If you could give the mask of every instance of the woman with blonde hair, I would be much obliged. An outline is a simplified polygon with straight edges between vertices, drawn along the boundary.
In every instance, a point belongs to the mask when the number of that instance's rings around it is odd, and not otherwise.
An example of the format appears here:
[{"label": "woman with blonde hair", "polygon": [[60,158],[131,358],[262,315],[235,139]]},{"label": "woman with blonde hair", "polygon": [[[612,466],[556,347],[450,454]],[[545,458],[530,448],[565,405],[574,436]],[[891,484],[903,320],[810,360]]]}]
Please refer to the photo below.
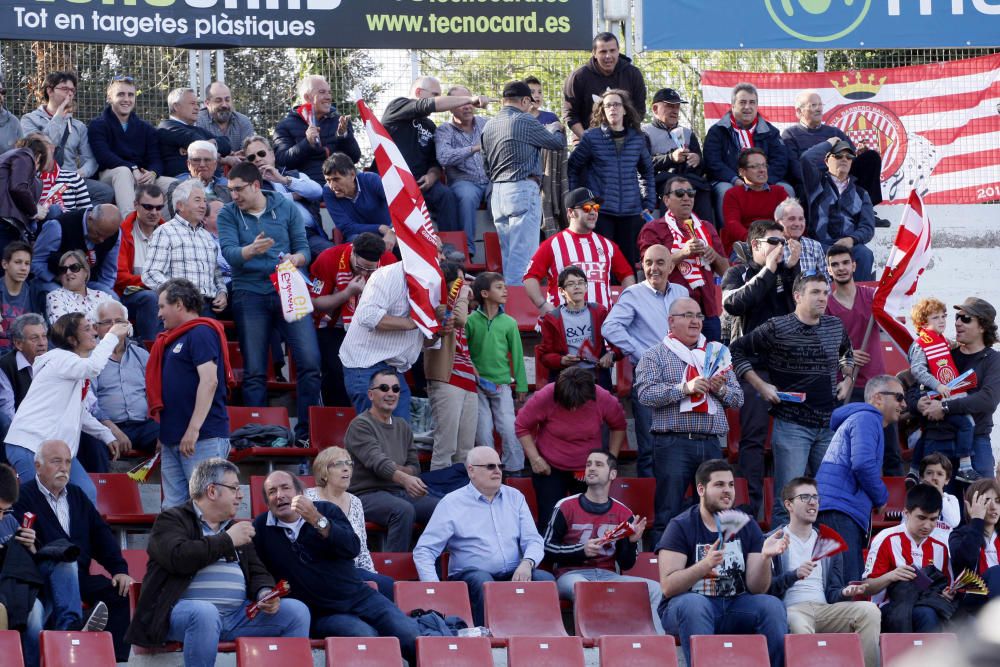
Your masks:
[{"label": "woman with blonde hair", "polygon": [[348,492],[353,472],[353,461],[345,448],[335,446],[321,450],[315,459],[312,466],[316,486],[306,490],[307,497],[314,501],[326,501],[338,506],[348,519],[361,544],[361,549],[354,561],[362,579],[375,582],[381,593],[391,600],[393,599],[393,579],[377,573],[367,543],[364,512],[360,499]]},{"label": "woman with blonde hair", "polygon": [[90,266],[86,256],[81,250],[71,250],[64,253],[59,260],[56,276],[62,287],[49,293],[46,298],[46,314],[49,322],[54,322],[61,316],[71,313],[81,313],[86,314],[94,311],[102,302],[114,300],[110,294],[87,287],[90,277]]}]

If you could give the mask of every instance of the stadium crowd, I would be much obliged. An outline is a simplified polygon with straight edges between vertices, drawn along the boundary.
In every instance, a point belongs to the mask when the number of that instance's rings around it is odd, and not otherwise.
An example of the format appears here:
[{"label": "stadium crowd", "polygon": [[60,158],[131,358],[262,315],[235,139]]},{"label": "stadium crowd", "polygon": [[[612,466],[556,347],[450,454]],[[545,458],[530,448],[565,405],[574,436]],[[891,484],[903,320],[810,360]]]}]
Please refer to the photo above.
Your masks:
[{"label": "stadium crowd", "polygon": [[[949,305],[926,297],[913,308],[914,342],[902,372],[891,376],[872,314],[880,156],[823,122],[822,100],[811,90],[797,96],[798,124],[780,131],[759,114],[754,86],[736,85],[730,111],[701,138],[680,124],[681,92],[665,87],[648,96],[644,76],[607,32],[594,38],[592,59],[566,78],[562,119],[544,108],[538,79],[508,82],[497,99],[421,76],[381,117],[417,182],[437,230],[456,242],[438,245],[448,297],[438,308],[441,332],[425,339],[410,314],[408,283],[381,177],[364,166],[351,117],[335,108],[329,82],[313,74],[299,82],[299,102],[267,137],[236,109],[226,83],[169,92],[167,118],[155,126],[135,113],[137,81],[122,75],[108,82],[104,113],[86,123],[73,116],[81,82],[73,72],[51,72],[37,92],[41,105],[0,134],[0,426],[5,464],[0,465],[0,620],[20,631],[27,665],[38,665],[40,630],[110,630],[119,662],[135,648],[156,649],[180,641],[186,666],[214,665],[217,643],[243,636],[394,636],[413,665],[417,636],[453,631],[404,612],[393,603],[393,580],[378,571],[367,542],[372,529],[384,552],[410,552],[420,581],[465,581],[474,625],[483,626],[486,582],[555,581],[560,598],[572,601],[579,581],[643,583],[655,632],[675,635],[689,661],[692,635],[763,634],[772,666],[782,666],[786,633],[857,632],[867,667],[879,665],[879,632],[934,632],[980,608],[987,597],[956,592],[951,583],[967,569],[1000,593],[997,528],[1000,500],[990,440],[1000,389],[995,308],[976,296],[954,306],[954,341],[946,337]],[[147,568],[132,612],[127,597],[134,582],[89,473],[107,473],[120,457],[147,457],[159,453],[163,503],[149,534]],[[236,520],[247,477],[234,462],[228,405],[267,406],[269,385],[288,376],[294,389],[294,428],[282,442],[303,452],[263,480],[262,511],[251,521]],[[271,274],[286,260],[307,276],[314,312],[286,319]],[[354,408],[342,441],[316,451],[310,444],[310,407]],[[633,458],[639,478],[654,479],[647,517],[615,497],[616,481]],[[482,207],[497,231],[496,272],[473,266]],[[644,549],[658,554],[658,579],[627,575]],[[435,428],[414,436],[415,396],[425,397]],[[892,516],[887,481],[908,473],[905,498]],[[847,549],[825,557],[832,528]],[[279,579],[292,586],[285,600],[269,596]],[[537,335],[516,316],[538,316]],[[973,369],[972,388],[952,381]],[[422,460],[419,435],[433,443]]]}]

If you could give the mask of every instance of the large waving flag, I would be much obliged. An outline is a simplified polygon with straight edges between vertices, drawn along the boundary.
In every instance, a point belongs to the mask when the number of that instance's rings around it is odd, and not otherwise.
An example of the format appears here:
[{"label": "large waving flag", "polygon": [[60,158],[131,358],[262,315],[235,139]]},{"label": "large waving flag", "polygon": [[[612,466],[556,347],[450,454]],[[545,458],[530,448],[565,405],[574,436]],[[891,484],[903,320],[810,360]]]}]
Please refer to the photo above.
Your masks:
[{"label": "large waving flag", "polygon": [[434,308],[446,298],[443,275],[437,257],[440,243],[431,222],[421,191],[398,148],[384,127],[362,100],[358,99],[357,106],[374,152],[376,164],[383,183],[393,225],[400,250],[409,294],[410,316],[425,336],[430,337],[440,329]]},{"label": "large waving flag", "polygon": [[927,266],[931,256],[931,225],[920,196],[913,190],[902,215],[896,238],[874,296],[873,305],[873,315],[878,323],[901,349],[905,354],[914,340],[913,335],[896,317],[907,309],[912,296],[915,292],[919,278]]}]

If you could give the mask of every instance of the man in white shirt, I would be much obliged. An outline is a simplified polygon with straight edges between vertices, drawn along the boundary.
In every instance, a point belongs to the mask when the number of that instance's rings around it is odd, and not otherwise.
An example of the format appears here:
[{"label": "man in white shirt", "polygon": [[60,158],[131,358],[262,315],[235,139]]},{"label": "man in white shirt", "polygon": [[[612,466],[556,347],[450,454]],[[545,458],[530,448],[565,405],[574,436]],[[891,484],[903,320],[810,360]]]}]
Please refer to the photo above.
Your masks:
[{"label": "man in white shirt", "polygon": [[793,634],[835,633],[847,632],[859,634],[863,647],[866,667],[878,667],[881,614],[877,606],[869,602],[852,602],[849,598],[866,593],[866,584],[846,584],[843,580],[843,566],[841,552],[825,558],[814,559],[817,540],[822,540],[819,531],[814,527],[819,509],[819,497],[815,480],[807,477],[799,477],[791,480],[782,490],[782,500],[789,516],[789,525],[777,528],[774,532],[782,531],[788,538],[788,549],[772,561],[772,577],[769,593],[783,600],[787,613],[789,631]]}]

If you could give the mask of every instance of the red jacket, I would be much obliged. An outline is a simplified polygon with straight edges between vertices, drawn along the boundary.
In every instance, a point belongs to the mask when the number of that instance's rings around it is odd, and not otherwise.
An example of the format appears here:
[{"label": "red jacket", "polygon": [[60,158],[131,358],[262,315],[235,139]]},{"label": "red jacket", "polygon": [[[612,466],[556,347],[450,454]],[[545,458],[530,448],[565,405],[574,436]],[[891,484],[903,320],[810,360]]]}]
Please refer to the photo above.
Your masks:
[{"label": "red jacket", "polygon": [[787,193],[782,186],[770,186],[768,190],[752,191],[739,183],[726,192],[723,201],[723,211],[724,225],[721,232],[721,238],[725,253],[724,257],[728,259],[736,242],[747,241],[749,226],[757,220],[774,220],[774,212],[778,205],[788,197]]},{"label": "red jacket", "polygon": [[[133,273],[135,254],[135,248],[133,232],[137,212],[133,211],[123,221],[120,228],[120,245],[118,258],[117,277],[114,289],[122,297],[126,288],[132,286],[145,288],[140,275]],[[161,217],[156,226],[162,225],[164,221]]]},{"label": "red jacket", "polygon": [[[541,324],[542,341],[537,345],[538,356],[544,366],[551,371],[550,377],[555,375],[565,368],[561,363],[561,358],[568,353],[568,345],[562,320],[562,312],[559,307],[543,316]],[[590,302],[586,305],[591,312],[592,332],[591,340],[599,358],[608,351],[601,333],[601,327],[608,313],[604,307],[598,304]]]}]

